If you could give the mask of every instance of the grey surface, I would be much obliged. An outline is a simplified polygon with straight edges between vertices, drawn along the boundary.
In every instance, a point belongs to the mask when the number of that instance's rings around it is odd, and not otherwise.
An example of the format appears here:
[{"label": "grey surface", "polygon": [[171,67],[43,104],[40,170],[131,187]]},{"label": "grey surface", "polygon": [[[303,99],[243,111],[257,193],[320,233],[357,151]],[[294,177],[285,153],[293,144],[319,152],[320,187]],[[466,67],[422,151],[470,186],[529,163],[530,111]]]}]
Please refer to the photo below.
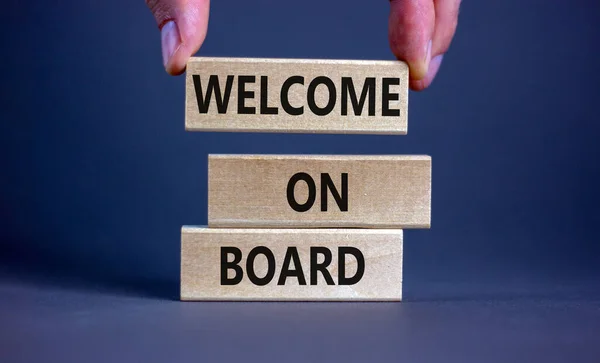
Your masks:
[{"label": "grey surface", "polygon": [[[598,362],[600,358],[600,294],[597,281],[560,281],[498,282],[482,286],[451,283],[426,283],[413,287],[407,302],[396,303],[191,303],[174,301],[164,297],[148,296],[139,289],[109,288],[88,283],[57,281],[46,278],[17,278],[4,274],[0,282],[0,362],[234,362],[314,362],[318,361],[349,362]],[[145,292],[160,290],[157,286],[146,286]]]}]

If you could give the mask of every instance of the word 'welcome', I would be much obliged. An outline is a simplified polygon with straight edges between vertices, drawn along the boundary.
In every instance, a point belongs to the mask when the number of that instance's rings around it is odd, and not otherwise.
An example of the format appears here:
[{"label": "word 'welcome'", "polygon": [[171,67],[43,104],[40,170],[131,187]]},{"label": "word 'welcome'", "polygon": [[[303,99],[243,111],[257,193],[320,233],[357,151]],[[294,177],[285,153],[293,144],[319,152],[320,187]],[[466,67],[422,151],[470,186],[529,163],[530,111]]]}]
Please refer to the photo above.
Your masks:
[{"label": "word 'welcome'", "polygon": [[[213,103],[218,114],[225,114],[234,112],[230,104],[231,93],[236,92],[237,103],[235,111],[239,115],[248,114],[275,115],[281,112],[293,116],[297,116],[309,113],[318,116],[327,116],[335,109],[340,96],[339,116],[348,116],[350,105],[354,115],[361,116],[366,106],[367,116],[383,116],[396,117],[400,115],[400,109],[390,108],[390,101],[399,101],[399,93],[391,92],[390,87],[400,85],[400,78],[386,77],[379,78],[373,77],[363,77],[362,82],[362,88],[358,94],[353,77],[341,77],[337,82],[326,76],[319,76],[312,79],[307,79],[303,76],[296,75],[288,77],[281,85],[278,91],[279,97],[270,98],[269,94],[274,91],[269,88],[269,76],[259,76],[260,86],[252,86],[257,83],[257,76],[251,75],[227,75],[224,79],[215,74],[208,77],[208,82],[204,83],[200,75],[194,73],[192,77],[199,114],[209,114]],[[320,87],[327,95],[325,102],[318,102],[317,92]],[[299,103],[298,96],[293,96],[296,105],[290,99],[290,93],[303,95]],[[376,95],[380,93],[381,107],[376,107]],[[251,101],[256,98],[260,99],[258,103],[252,106]],[[260,89],[258,97],[254,88]],[[269,106],[269,100],[274,103]],[[234,91],[234,82],[236,86]]]}]

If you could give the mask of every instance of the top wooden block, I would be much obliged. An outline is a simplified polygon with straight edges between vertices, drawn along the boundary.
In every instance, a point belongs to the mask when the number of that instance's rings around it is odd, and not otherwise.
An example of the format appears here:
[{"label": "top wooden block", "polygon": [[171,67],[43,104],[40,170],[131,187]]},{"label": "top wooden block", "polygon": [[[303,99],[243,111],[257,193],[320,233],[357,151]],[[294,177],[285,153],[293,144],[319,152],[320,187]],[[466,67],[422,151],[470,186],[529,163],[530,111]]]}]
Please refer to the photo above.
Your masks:
[{"label": "top wooden block", "polygon": [[186,111],[185,122],[186,130],[195,131],[279,132],[298,133],[403,134],[407,134],[408,80],[408,66],[400,61],[317,60],[227,58],[214,58],[194,57],[187,63],[186,88]]}]

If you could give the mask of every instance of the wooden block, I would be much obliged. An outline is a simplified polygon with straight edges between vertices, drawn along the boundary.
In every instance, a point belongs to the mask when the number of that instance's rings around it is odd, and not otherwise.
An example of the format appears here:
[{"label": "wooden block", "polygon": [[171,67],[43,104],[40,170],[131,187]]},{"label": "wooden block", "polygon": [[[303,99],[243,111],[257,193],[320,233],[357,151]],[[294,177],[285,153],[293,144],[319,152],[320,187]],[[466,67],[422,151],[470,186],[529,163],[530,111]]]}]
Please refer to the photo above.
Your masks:
[{"label": "wooden block", "polygon": [[219,229],[192,227],[183,227],[181,251],[181,300],[402,300],[402,253],[403,249],[402,230],[315,229]]},{"label": "wooden block", "polygon": [[185,122],[186,130],[201,131],[223,131],[313,133],[398,134],[407,134],[408,84],[408,66],[400,61],[317,60],[227,58],[211,58],[195,57],[187,63],[186,88],[186,111]]},{"label": "wooden block", "polygon": [[371,228],[430,228],[431,188],[431,158],[427,156],[343,156],[287,155],[209,155],[208,222],[210,227],[293,228],[315,228],[319,227],[340,228],[354,227]]}]

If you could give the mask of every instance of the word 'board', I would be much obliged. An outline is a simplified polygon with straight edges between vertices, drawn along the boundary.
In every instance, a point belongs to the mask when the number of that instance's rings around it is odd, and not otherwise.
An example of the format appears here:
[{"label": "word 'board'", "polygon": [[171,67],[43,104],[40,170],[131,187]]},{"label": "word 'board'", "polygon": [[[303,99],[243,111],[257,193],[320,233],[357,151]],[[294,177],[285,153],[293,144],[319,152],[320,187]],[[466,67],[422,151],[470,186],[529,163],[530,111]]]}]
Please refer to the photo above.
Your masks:
[{"label": "word 'board'", "polygon": [[391,134],[407,134],[408,87],[409,76],[407,63],[399,61],[319,60],[228,58],[214,58],[194,57],[187,63],[185,124],[186,130],[199,131],[235,131],[258,132]]},{"label": "word 'board'", "polygon": [[194,227],[183,227],[181,245],[181,300],[402,300],[402,253],[403,249],[402,230],[318,229],[218,229]]},{"label": "word 'board'", "polygon": [[431,190],[431,158],[427,156],[326,156],[304,155],[209,155],[209,171],[208,222],[210,227],[277,228],[316,228],[320,227],[339,228],[357,227],[368,228],[430,228]]}]

